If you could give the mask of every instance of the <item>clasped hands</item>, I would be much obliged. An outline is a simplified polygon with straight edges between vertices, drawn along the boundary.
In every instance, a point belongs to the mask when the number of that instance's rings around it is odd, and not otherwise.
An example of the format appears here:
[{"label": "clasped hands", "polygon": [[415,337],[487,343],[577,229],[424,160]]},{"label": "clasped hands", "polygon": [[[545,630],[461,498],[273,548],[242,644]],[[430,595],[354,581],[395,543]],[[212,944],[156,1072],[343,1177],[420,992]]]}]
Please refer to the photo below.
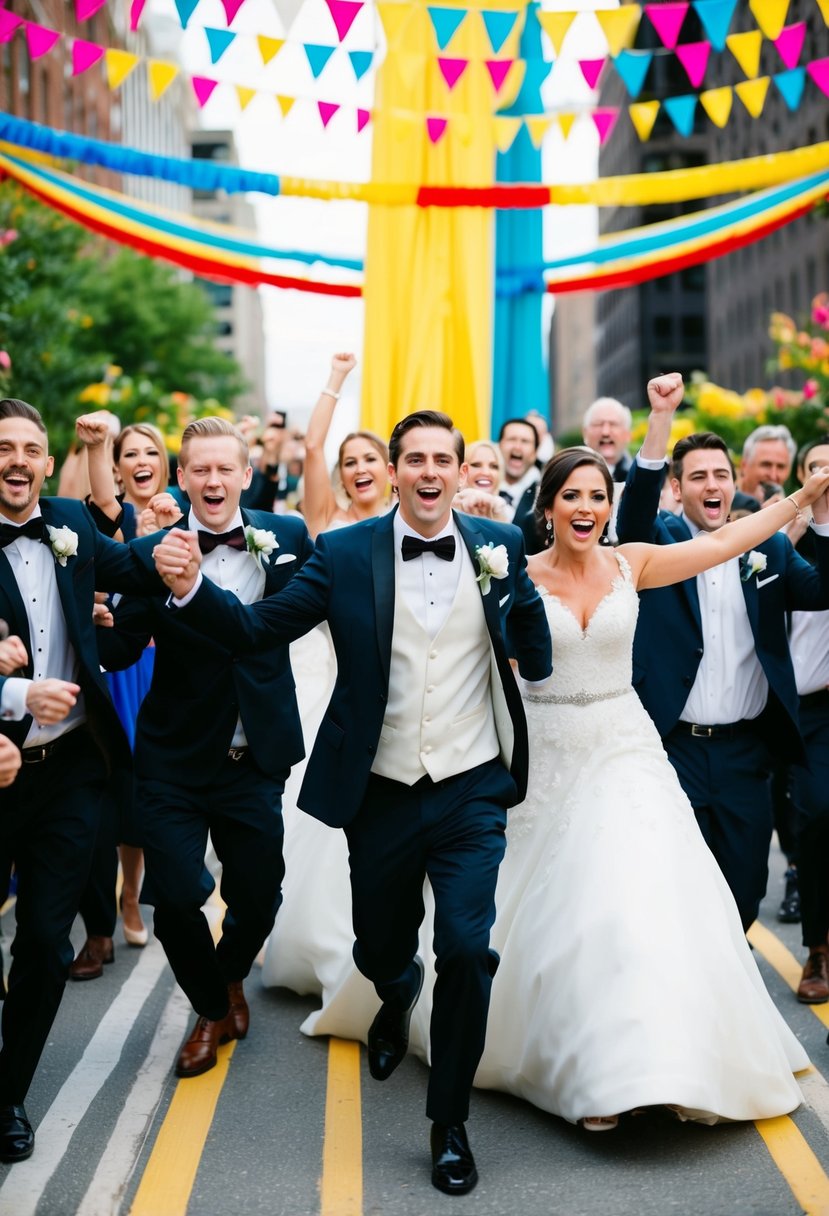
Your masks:
[{"label": "clasped hands", "polygon": [[170,532],[154,547],[152,552],[158,574],[175,598],[182,598],[190,592],[195,584],[201,562],[201,552],[196,533],[177,528]]}]

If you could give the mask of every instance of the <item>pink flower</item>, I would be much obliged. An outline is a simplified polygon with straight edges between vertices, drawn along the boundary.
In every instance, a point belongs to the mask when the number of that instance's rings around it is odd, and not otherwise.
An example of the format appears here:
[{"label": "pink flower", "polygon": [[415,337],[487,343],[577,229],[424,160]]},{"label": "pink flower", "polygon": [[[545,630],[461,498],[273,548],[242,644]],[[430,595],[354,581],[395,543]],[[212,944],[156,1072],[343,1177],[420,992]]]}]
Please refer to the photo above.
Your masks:
[{"label": "pink flower", "polygon": [[0,369],[7,371],[11,370],[12,363],[11,359],[7,351],[3,349],[0,349]]},{"label": "pink flower", "polygon": [[0,246],[6,245],[18,238],[18,232],[14,229],[8,229],[1,233],[0,234]]},{"label": "pink flower", "polygon": [[804,383],[803,390],[803,396],[805,400],[810,400],[816,396],[819,388],[818,382],[813,379],[809,379]]}]

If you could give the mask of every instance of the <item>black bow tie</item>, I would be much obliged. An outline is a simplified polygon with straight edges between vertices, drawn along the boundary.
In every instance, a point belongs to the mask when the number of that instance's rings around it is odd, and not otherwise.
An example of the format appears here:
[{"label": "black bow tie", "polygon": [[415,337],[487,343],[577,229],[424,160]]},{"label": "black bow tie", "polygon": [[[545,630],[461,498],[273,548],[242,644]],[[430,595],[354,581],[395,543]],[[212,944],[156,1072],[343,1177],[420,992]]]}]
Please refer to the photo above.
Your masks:
[{"label": "black bow tie", "polygon": [[455,536],[446,536],[430,541],[417,537],[406,535],[402,541],[402,559],[407,561],[425,553],[432,553],[439,558],[448,561],[453,561],[455,553]]},{"label": "black bow tie", "polygon": [[46,541],[46,536],[43,518],[39,516],[30,519],[20,526],[16,526],[6,523],[0,524],[0,549],[24,536],[37,541]]},{"label": "black bow tie", "polygon": [[218,534],[202,530],[198,530],[198,539],[202,554],[208,554],[221,544],[240,551],[246,551],[247,545],[243,526],[239,526],[227,532]]}]

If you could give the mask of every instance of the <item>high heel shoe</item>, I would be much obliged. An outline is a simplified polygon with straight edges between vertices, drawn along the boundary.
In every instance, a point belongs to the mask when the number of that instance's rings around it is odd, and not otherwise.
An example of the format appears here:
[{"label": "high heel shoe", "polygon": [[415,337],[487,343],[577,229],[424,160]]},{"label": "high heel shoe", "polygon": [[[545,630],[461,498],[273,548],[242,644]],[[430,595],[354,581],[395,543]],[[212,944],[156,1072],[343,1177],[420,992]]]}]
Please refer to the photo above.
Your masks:
[{"label": "high heel shoe", "polygon": [[[134,929],[129,927],[123,917],[124,908],[123,893],[119,900],[122,916],[122,927],[125,940],[128,945],[141,948],[147,945],[149,936],[147,928],[142,923],[140,929]],[[136,900],[135,907],[140,922],[140,912]]]},{"label": "high heel shoe", "polygon": [[618,1127],[619,1119],[618,1115],[603,1117],[587,1117],[578,1121],[584,1130],[592,1132],[604,1132],[612,1130]]}]

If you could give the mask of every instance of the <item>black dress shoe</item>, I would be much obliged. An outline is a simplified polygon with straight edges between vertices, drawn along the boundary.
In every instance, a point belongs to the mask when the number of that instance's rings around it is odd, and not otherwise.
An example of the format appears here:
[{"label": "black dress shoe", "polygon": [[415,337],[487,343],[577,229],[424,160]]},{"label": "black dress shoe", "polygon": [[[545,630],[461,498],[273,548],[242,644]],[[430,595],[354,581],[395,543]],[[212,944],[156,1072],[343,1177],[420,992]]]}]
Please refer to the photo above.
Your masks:
[{"label": "black dress shoe", "polygon": [[24,1160],[30,1157],[34,1148],[34,1132],[26,1114],[25,1107],[21,1105],[0,1105],[0,1162],[12,1163]]},{"label": "black dress shoe", "polygon": [[784,896],[778,909],[777,918],[780,923],[799,923],[801,919],[801,908],[797,869],[791,865],[786,871],[784,876],[785,884]]},{"label": "black dress shoe", "polygon": [[474,1188],[478,1180],[478,1175],[473,1156],[470,1149],[463,1124],[449,1126],[433,1123],[431,1130],[432,1182],[437,1189],[448,1194],[466,1194]]},{"label": "black dress shoe", "polygon": [[412,1013],[422,990],[424,975],[424,966],[418,955],[413,961],[418,973],[416,992],[408,1007],[401,1009],[385,1001],[369,1029],[367,1039],[369,1072],[374,1079],[385,1080],[392,1074],[406,1055],[409,1039],[409,1029]]}]

